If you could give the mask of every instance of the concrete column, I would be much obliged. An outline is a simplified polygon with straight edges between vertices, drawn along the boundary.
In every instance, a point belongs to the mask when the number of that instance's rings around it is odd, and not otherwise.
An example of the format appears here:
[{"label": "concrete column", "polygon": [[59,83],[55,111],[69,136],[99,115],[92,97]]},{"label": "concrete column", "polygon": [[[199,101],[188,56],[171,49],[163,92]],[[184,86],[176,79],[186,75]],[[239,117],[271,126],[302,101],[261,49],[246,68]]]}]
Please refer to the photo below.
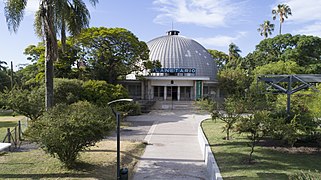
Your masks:
[{"label": "concrete column", "polygon": [[153,95],[154,92],[153,87],[151,85],[151,81],[148,81],[148,86],[147,84],[148,88],[148,99],[150,100],[154,98],[154,93]]},{"label": "concrete column", "polygon": [[220,98],[221,94],[220,96],[220,88],[217,88],[216,98]]},{"label": "concrete column", "polygon": [[145,95],[145,85],[144,81],[141,81],[141,99],[144,99]]},{"label": "concrete column", "polygon": [[164,100],[168,99],[167,98],[167,86],[164,86]]},{"label": "concrete column", "polygon": [[177,91],[177,100],[180,101],[180,86],[178,86]]},{"label": "concrete column", "polygon": [[193,94],[192,99],[195,100],[196,100],[196,93],[197,95],[196,91],[197,87],[196,89],[196,80],[192,83],[194,84],[192,92],[193,92]]}]

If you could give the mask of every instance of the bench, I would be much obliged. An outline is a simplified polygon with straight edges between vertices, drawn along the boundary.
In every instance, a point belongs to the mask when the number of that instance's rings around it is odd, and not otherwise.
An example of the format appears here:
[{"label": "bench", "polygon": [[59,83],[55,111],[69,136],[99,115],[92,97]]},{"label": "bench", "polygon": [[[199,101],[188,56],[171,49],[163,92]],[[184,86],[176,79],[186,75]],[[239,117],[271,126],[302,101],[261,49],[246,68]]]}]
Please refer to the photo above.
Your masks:
[{"label": "bench", "polygon": [[0,151],[2,151],[10,147],[11,145],[11,143],[0,143]]}]

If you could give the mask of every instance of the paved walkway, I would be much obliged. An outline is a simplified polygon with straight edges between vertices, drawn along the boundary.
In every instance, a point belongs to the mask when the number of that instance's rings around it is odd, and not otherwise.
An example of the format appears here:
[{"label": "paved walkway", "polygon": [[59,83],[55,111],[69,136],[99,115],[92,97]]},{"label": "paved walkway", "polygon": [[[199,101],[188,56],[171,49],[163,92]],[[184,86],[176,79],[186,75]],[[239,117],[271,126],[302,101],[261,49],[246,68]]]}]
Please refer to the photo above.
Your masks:
[{"label": "paved walkway", "polygon": [[145,138],[148,144],[137,166],[136,172],[133,179],[138,180],[148,179],[192,180],[207,179],[207,173],[197,136],[197,132],[200,121],[209,117],[208,115],[196,114],[190,111],[175,110],[177,111],[154,111],[148,114],[137,116],[128,117],[127,120],[132,121],[154,122]]}]

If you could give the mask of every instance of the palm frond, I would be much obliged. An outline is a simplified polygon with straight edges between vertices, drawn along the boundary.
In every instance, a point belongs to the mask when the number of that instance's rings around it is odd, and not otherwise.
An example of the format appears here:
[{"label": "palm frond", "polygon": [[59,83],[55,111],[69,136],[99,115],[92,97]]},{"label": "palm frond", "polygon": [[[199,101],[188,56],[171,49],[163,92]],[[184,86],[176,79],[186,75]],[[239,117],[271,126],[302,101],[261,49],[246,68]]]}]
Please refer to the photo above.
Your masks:
[{"label": "palm frond", "polygon": [[5,3],[4,12],[5,16],[9,31],[12,31],[17,32],[19,26],[21,21],[22,21],[24,14],[24,9],[25,9],[27,4],[27,0],[7,0]]}]

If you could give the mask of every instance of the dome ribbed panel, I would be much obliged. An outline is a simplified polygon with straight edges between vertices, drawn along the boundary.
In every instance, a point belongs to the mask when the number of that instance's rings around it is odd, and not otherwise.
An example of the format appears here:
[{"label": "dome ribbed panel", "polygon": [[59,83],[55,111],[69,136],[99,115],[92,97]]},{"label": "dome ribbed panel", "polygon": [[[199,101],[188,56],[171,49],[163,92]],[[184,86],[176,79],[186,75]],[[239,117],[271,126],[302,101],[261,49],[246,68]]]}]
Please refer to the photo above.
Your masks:
[{"label": "dome ribbed panel", "polygon": [[[169,35],[167,36],[163,36],[159,37],[147,42],[150,52],[150,59],[154,61],[158,60],[162,63],[162,68],[196,68],[196,76],[205,76],[210,77],[211,80],[216,80],[217,67],[213,59],[206,49],[201,45],[195,41],[181,36],[175,35]],[[165,74],[156,74],[162,76]]]}]

